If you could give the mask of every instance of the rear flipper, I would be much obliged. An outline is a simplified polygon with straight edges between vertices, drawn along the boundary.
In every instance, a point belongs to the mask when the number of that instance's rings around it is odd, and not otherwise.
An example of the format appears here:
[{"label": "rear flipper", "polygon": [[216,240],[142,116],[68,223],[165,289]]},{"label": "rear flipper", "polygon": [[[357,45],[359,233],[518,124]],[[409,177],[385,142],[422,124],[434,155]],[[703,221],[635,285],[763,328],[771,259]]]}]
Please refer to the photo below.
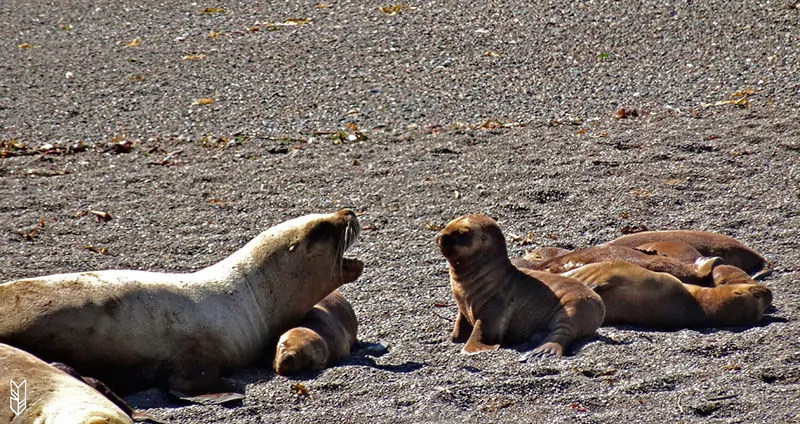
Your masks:
[{"label": "rear flipper", "polygon": [[714,267],[723,263],[723,259],[719,257],[700,257],[695,260],[695,264],[696,270],[698,277],[703,278],[710,276],[712,274]]}]

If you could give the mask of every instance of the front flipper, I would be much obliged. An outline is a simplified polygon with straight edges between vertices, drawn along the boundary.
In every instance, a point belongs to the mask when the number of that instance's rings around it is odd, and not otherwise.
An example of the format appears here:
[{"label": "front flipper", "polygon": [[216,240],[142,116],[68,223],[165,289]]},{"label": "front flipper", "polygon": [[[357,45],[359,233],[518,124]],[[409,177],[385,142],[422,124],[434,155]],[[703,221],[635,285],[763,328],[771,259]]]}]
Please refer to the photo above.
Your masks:
[{"label": "front flipper", "polygon": [[560,344],[556,342],[547,342],[535,349],[522,355],[519,359],[520,362],[531,362],[536,359],[542,359],[552,357],[558,357],[563,356],[564,347]]},{"label": "front flipper", "polygon": [[461,343],[468,340],[473,329],[473,327],[464,315],[458,310],[455,322],[454,328],[451,335],[453,342]]},{"label": "front flipper", "polygon": [[484,343],[484,333],[482,320],[477,320],[474,326],[471,334],[462,350],[462,353],[470,354],[470,355],[479,353],[484,351],[495,350],[499,349],[499,344],[489,345]]}]

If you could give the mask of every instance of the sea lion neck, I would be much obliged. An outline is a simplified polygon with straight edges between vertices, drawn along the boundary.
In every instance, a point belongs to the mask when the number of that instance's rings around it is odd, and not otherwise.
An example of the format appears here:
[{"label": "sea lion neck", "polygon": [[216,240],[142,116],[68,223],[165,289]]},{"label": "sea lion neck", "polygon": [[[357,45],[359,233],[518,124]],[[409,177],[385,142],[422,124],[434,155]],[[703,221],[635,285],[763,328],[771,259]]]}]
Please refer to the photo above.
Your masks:
[{"label": "sea lion neck", "polygon": [[515,270],[507,256],[497,255],[484,255],[477,261],[474,257],[457,263],[450,263],[450,274],[453,280],[461,285],[466,289],[473,287],[486,286],[498,281],[505,281]]}]

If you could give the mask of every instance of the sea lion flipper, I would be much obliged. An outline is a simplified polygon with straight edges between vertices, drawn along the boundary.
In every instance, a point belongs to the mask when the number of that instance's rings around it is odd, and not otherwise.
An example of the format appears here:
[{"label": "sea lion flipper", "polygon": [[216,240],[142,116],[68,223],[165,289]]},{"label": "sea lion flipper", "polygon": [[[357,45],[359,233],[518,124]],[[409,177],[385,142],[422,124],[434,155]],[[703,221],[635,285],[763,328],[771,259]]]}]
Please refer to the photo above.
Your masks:
[{"label": "sea lion flipper", "polygon": [[473,330],[473,326],[472,325],[463,314],[459,311],[456,316],[454,328],[451,335],[453,342],[459,343],[464,342],[468,340]]},{"label": "sea lion flipper", "polygon": [[559,344],[555,342],[549,342],[543,344],[536,348],[523,354],[519,359],[519,362],[534,362],[532,361],[563,355],[563,347]]},{"label": "sea lion flipper", "polygon": [[476,354],[485,351],[492,350],[496,350],[499,348],[499,344],[492,345],[488,345],[483,342],[483,325],[480,319],[475,324],[468,340],[462,350],[463,353],[472,354]]},{"label": "sea lion flipper", "polygon": [[760,280],[772,274],[774,270],[771,266],[771,263],[764,268],[758,271],[754,272],[750,277],[754,280]]},{"label": "sea lion flipper", "polygon": [[701,278],[707,277],[712,274],[714,267],[723,263],[723,259],[720,257],[713,256],[715,257],[701,257],[696,259],[695,262],[697,271],[697,275]]}]

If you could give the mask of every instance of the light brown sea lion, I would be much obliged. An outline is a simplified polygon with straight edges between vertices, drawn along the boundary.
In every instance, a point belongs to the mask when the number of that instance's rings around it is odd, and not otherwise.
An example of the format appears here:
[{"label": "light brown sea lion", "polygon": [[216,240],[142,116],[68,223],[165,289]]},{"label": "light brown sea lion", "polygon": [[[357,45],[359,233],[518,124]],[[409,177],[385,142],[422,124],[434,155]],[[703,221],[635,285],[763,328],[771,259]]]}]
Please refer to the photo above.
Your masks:
[{"label": "light brown sea lion", "polygon": [[700,252],[703,256],[720,257],[724,264],[735,266],[745,271],[754,278],[760,278],[769,275],[773,270],[773,264],[757,252],[734,238],[721,234],[703,231],[677,230],[668,230],[664,231],[647,231],[623,236],[606,243],[607,245],[637,247],[649,243],[665,241],[680,241],[685,243]]},{"label": "light brown sea lion", "polygon": [[277,343],[273,367],[278,374],[287,375],[311,371],[321,370],[350,355],[351,348],[357,339],[357,330],[358,324],[356,316],[350,304],[339,292],[335,291],[314,306],[303,318],[297,327],[291,329],[282,335]]},{"label": "light brown sea lion", "polygon": [[87,385],[27,352],[4,344],[0,345],[0,423],[97,424],[130,424],[134,421],[123,411],[101,394]]},{"label": "light brown sea lion", "polygon": [[694,263],[703,256],[702,254],[690,245],[681,241],[661,241],[657,242],[646,243],[635,247],[635,249],[646,253],[670,257],[686,263]]},{"label": "light brown sea lion", "polygon": [[569,344],[576,339],[593,334],[603,321],[604,307],[598,295],[577,281],[553,274],[515,267],[509,259],[504,237],[495,220],[483,215],[468,215],[451,221],[435,238],[441,252],[449,262],[451,288],[458,307],[458,311],[452,337],[455,342],[466,342],[462,351],[469,354],[496,349],[502,344],[530,343],[535,337],[543,335],[543,342],[531,352],[536,356],[562,355]]},{"label": "light brown sea lion", "polygon": [[588,264],[607,261],[623,261],[632,263],[656,272],[666,272],[676,277],[685,283],[706,286],[713,286],[711,275],[714,266],[720,263],[720,258],[699,257],[693,264],[688,264],[674,258],[646,253],[635,249],[622,246],[595,246],[576,250],[564,255],[558,256],[543,262],[535,269],[556,273],[564,273]]},{"label": "light brown sea lion", "polygon": [[713,280],[715,285],[746,284],[757,284],[752,277],[744,271],[737,267],[729,265],[717,265],[714,269],[712,273]]},{"label": "light brown sea lion", "polygon": [[626,324],[659,329],[672,329],[729,326],[744,326],[757,324],[772,301],[771,290],[759,284],[732,284],[713,287],[703,287],[682,283],[675,277],[666,273],[651,271],[631,263],[613,261],[594,263],[575,269],[564,274],[587,284],[601,296],[606,307],[604,325]]},{"label": "light brown sea lion", "polygon": [[319,301],[342,284],[355,280],[364,268],[359,260],[342,258],[343,253],[357,238],[360,228],[354,212],[346,210],[337,213],[308,215],[279,224],[265,231],[227,258],[200,271],[184,274],[113,270],[44,276],[0,284],[0,340],[32,352],[48,360],[63,362],[75,368],[82,374],[100,379],[117,391],[123,393],[154,386],[165,386],[174,391],[192,394],[218,392],[221,373],[257,362],[281,333],[295,323]]}]

